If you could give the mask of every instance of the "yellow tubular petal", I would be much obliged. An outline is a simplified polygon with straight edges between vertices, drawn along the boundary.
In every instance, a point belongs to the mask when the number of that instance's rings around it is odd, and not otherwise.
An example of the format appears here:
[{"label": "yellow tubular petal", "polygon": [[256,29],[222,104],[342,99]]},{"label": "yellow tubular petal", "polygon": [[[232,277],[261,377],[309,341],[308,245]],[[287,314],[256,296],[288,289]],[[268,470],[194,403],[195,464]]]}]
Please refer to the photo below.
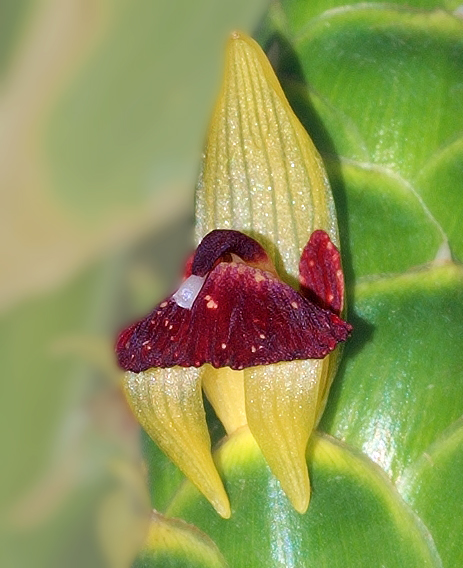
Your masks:
[{"label": "yellow tubular petal", "polygon": [[301,513],[305,512],[308,506],[310,497],[310,486],[306,458],[307,443],[314,426],[318,396],[318,392],[323,365],[323,360],[284,362],[272,365],[253,367],[244,370],[246,409],[249,427],[274,475],[279,479],[282,487],[296,510]]},{"label": "yellow tubular petal", "polygon": [[241,34],[234,33],[228,44],[225,74],[221,92],[213,116],[207,141],[202,173],[197,187],[196,202],[197,241],[214,228],[230,228],[244,231],[257,239],[267,249],[280,275],[293,283],[297,277],[300,254],[314,229],[323,229],[328,232],[333,242],[338,245],[338,237],[334,205],[327,178],[319,155],[309,137],[292,110],[264,53],[255,41]]},{"label": "yellow tubular petal", "polygon": [[128,401],[136,417],[149,435],[205,496],[221,516],[227,519],[230,515],[229,501],[211,455],[210,439],[206,423],[201,390],[200,370],[196,368],[185,368],[175,367],[164,369],[152,368],[140,373],[127,372],[124,377],[123,386]]},{"label": "yellow tubular petal", "polygon": [[203,366],[202,381],[203,390],[229,436],[236,430],[247,423],[246,417],[244,391],[244,375],[243,371],[236,371],[228,367],[216,369],[209,365]]}]

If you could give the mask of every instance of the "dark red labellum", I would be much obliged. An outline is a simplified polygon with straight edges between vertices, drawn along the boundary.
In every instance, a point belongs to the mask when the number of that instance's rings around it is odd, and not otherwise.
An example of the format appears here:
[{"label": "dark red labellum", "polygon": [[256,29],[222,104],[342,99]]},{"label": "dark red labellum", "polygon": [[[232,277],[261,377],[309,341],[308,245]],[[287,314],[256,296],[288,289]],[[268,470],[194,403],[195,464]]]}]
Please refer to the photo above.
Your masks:
[{"label": "dark red labellum", "polygon": [[[140,372],[152,367],[199,366],[208,363],[218,368],[228,366],[235,369],[296,359],[323,358],[334,349],[338,342],[345,341],[352,327],[341,319],[330,306],[329,298],[334,295],[314,269],[311,261],[318,256],[324,259],[322,264],[329,264],[329,258],[334,258],[330,247],[320,245],[323,239],[319,235],[305,254],[311,268],[304,272],[303,286],[310,285],[317,295],[323,291],[325,307],[306,298],[281,281],[272,273],[274,269],[265,252],[256,241],[236,231],[217,231],[208,234],[198,248],[193,259],[191,274],[174,294],[161,303],[145,318],[120,334],[116,347],[119,363],[123,369]],[[329,270],[336,272],[338,264],[334,261]],[[316,252],[323,247],[327,254]],[[338,307],[339,300],[330,303]]]}]

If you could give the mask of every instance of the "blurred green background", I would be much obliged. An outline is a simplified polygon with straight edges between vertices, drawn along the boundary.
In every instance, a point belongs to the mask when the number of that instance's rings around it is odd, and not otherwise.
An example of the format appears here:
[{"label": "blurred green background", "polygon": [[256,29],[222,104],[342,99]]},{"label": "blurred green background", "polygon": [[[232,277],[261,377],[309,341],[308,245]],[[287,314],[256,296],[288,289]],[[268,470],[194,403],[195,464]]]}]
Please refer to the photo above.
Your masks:
[{"label": "blurred green background", "polygon": [[2,452],[0,488],[0,567],[128,567],[139,544],[148,507],[140,464],[138,429],[119,394],[112,350],[113,335],[129,320],[143,313],[174,285],[183,259],[192,247],[193,193],[208,121],[220,80],[224,41],[234,27],[250,33],[259,23],[268,2],[261,0],[169,0],[1,0],[0,5],[0,218],[1,246],[0,269],[0,358],[2,362],[0,411]]}]

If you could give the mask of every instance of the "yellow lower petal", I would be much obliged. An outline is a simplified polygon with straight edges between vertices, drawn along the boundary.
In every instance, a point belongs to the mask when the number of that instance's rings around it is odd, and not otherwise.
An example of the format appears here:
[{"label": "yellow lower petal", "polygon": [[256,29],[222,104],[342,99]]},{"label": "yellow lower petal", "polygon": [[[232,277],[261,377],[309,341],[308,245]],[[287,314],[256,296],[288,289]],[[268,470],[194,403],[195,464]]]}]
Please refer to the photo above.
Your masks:
[{"label": "yellow lower petal", "polygon": [[209,365],[203,366],[202,382],[203,390],[221,422],[229,435],[247,423],[245,407],[244,386],[244,372],[232,369],[228,367],[216,369]]},{"label": "yellow lower petal", "polygon": [[211,444],[206,422],[201,389],[201,369],[174,367],[172,368],[152,368],[140,373],[129,372],[125,374],[123,384],[126,397],[137,419],[150,436],[169,457],[198,488],[210,502],[221,516],[227,519],[230,515],[229,501],[211,455]]},{"label": "yellow lower petal", "polygon": [[314,426],[317,415],[319,385],[324,372],[324,360],[306,360],[285,362],[271,365],[252,367],[244,370],[246,410],[249,427],[274,475],[278,478],[284,491],[297,511],[303,514],[307,509],[310,498],[310,486],[306,458],[307,443]]}]

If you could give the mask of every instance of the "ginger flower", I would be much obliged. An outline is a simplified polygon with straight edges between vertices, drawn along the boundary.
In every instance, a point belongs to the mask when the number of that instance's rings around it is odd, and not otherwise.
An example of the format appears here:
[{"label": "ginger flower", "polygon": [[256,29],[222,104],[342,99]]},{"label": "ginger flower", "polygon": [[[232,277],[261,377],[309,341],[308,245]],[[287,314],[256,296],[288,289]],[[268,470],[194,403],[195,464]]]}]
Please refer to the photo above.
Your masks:
[{"label": "ginger flower", "polygon": [[123,384],[131,408],[144,429],[225,518],[231,515],[230,503],[212,456],[203,403],[203,390],[230,437],[238,428],[249,428],[275,476],[296,510],[303,514],[309,505],[310,485],[305,454],[308,440],[320,417],[337,364],[336,345],[346,340],[352,327],[342,320],[344,286],[333,201],[319,155],[292,111],[263,52],[253,40],[235,32],[228,45],[225,78],[210,129],[197,196],[198,247],[185,268],[183,281],[175,292],[157,305],[151,313],[119,334],[116,349],[119,365],[126,371]]},{"label": "ginger flower", "polygon": [[[181,367],[198,368],[208,364],[217,369],[225,367],[238,371],[251,367],[295,360],[323,358],[348,336],[352,327],[340,318],[344,286],[339,253],[325,232],[320,230],[313,233],[302,254],[300,265],[301,294],[279,280],[273,265],[265,251],[255,240],[237,231],[215,229],[202,240],[186,270],[185,279],[177,291],[161,302],[149,315],[120,333],[116,348],[119,364],[126,372],[126,387],[129,398],[141,423],[157,442],[170,454],[173,438],[166,443],[169,427],[173,424],[174,414],[160,429],[158,407],[171,397],[158,391],[166,376],[172,381],[178,376],[179,385],[183,384]],[[215,498],[203,487],[204,481],[190,477],[225,517],[229,510],[215,501],[219,495],[223,500],[222,487]],[[194,467],[197,449],[204,453],[203,444],[197,445],[192,438],[190,447],[183,448],[189,467]],[[205,421],[196,389],[195,396],[196,418],[203,432]],[[184,470],[187,463],[174,458]],[[190,393],[177,392],[179,398]],[[181,417],[175,430],[182,427]],[[198,441],[205,441],[202,433]],[[214,467],[207,458],[209,468]],[[198,471],[202,464],[198,459]]]}]

